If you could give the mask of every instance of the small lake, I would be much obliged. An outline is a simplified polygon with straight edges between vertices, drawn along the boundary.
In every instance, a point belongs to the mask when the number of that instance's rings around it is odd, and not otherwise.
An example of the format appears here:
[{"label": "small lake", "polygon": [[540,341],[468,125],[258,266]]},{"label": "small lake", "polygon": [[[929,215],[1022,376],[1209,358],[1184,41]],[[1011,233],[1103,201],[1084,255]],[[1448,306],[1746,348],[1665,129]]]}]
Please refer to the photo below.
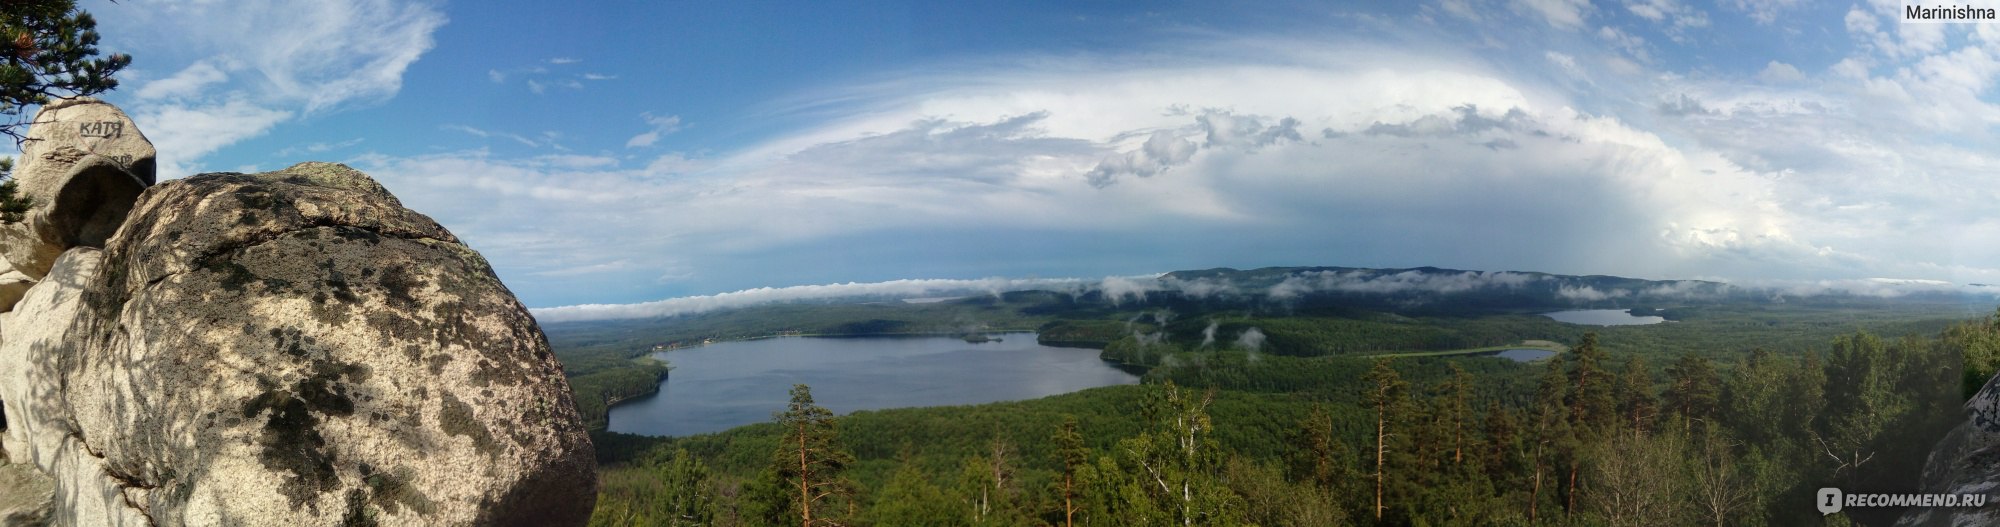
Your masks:
[{"label": "small lake", "polygon": [[768,421],[787,405],[792,384],[809,384],[816,402],[836,413],[903,407],[958,405],[1038,398],[1101,386],[1137,383],[1137,378],[1102,361],[1097,350],[1037,345],[1035,332],[994,334],[1000,341],[973,344],[955,337],[789,337],[720,343],[652,354],[673,364],[673,370],[658,394],[625,402],[609,410],[610,431],[663,436],[680,436],[716,432],[743,425]]},{"label": "small lake", "polygon": [[1554,351],[1544,349],[1526,348],[1518,348],[1482,353],[1477,355],[1503,358],[1524,363],[1543,359],[1555,355]]},{"label": "small lake", "polygon": [[1657,324],[1666,321],[1662,316],[1640,316],[1632,315],[1629,309],[1596,309],[1594,310],[1573,310],[1545,313],[1544,315],[1558,321],[1572,324],[1604,326],[1639,325]]}]

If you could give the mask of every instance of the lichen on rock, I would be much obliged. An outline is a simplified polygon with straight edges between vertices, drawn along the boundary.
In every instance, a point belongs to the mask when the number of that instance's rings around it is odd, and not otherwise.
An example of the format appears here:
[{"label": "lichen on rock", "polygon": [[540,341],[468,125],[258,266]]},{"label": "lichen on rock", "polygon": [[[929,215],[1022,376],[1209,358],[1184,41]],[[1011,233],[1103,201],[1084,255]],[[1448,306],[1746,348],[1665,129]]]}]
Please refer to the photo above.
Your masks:
[{"label": "lichen on rock", "polygon": [[[339,164],[305,163],[274,172],[201,174],[152,186],[123,206],[99,206],[88,221],[45,221],[71,240],[23,290],[13,312],[0,313],[0,398],[9,420],[4,442],[8,456],[52,476],[59,504],[52,521],[61,525],[228,523],[333,525],[361,521],[385,525],[581,524],[596,499],[593,454],[560,368],[536,322],[481,258],[433,220],[406,208],[369,176]],[[97,172],[132,169],[91,153],[72,160],[53,149],[29,152]],[[100,242],[79,231],[100,228],[105,213],[118,220]],[[0,301],[6,300],[6,275],[0,272]]]}]

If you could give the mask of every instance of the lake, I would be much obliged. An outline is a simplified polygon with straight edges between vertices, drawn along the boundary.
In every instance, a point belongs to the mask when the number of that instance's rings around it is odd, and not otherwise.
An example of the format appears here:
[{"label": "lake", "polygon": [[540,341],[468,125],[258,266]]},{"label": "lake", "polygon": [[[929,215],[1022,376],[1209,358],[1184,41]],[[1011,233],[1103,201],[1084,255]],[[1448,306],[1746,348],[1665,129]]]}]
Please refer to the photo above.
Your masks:
[{"label": "lake", "polygon": [[1629,309],[1596,309],[1594,310],[1573,310],[1545,313],[1544,315],[1561,322],[1583,325],[1611,326],[1626,325],[1644,325],[1660,323],[1666,320],[1661,316],[1640,316],[1632,315]]},{"label": "lake", "polygon": [[1137,378],[1100,360],[1098,350],[1048,347],[1036,344],[1036,332],[994,334],[1000,341],[973,344],[955,337],[787,337],[722,343],[652,354],[674,365],[669,378],[653,396],[627,401],[609,411],[609,429],[618,432],[649,435],[678,436],[716,432],[742,425],[768,421],[788,404],[790,387],[797,382],[811,386],[816,403],[842,415],[853,411],[904,407],[958,405],[1039,398],[1099,386],[1137,383]]},{"label": "lake", "polygon": [[1517,362],[1530,362],[1546,358],[1555,355],[1555,351],[1533,348],[1516,348],[1476,354],[1480,356],[1490,356],[1508,359]]}]

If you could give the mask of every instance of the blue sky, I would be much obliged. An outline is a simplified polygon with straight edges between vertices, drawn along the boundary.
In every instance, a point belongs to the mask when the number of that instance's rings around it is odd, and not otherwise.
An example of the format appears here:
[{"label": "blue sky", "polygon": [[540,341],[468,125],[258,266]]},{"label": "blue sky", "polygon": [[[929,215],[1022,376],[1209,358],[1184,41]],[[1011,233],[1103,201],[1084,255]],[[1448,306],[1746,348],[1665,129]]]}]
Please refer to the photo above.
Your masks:
[{"label": "blue sky", "polygon": [[221,1],[84,3],[99,18],[105,50],[134,54],[123,88],[105,97],[126,108],[161,151],[164,178],[209,171],[271,170],[304,160],[344,161],[377,177],[408,206],[434,217],[485,255],[530,307],[629,303],[757,288],[890,280],[1130,276],[1176,269],[1284,265],[1419,266],[1759,282],[1890,278],[2000,284],[1995,81],[2000,74],[2000,25],[1900,25],[1897,2],[1448,0],[1409,2],[1074,2],[906,3]]}]

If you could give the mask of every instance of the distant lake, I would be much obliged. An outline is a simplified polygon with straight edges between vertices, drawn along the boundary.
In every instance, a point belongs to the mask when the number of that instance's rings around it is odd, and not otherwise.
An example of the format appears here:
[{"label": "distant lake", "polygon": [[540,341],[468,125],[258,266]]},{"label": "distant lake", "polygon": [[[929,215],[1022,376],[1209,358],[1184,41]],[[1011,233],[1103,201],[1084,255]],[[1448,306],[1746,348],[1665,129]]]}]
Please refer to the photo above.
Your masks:
[{"label": "distant lake", "polygon": [[1518,362],[1529,362],[1549,357],[1555,355],[1554,351],[1544,349],[1528,348],[1519,348],[1517,349],[1509,349],[1478,354],[1482,356],[1490,356],[1508,359]]},{"label": "distant lake", "polygon": [[658,394],[625,402],[609,411],[610,431],[668,437],[716,432],[748,424],[768,421],[789,402],[789,390],[796,382],[810,385],[816,402],[840,415],[854,411],[904,407],[958,405],[1039,398],[1099,386],[1137,383],[1137,378],[1102,361],[1097,350],[1040,346],[1033,332],[994,334],[1000,341],[973,344],[954,337],[858,337],[836,338],[790,337],[730,342],[652,354],[671,363],[674,368]]},{"label": "distant lake", "polygon": [[1631,314],[1629,309],[1597,309],[1595,310],[1574,310],[1545,313],[1544,315],[1561,322],[1583,325],[1611,326],[1626,325],[1646,325],[1664,322],[1665,318],[1658,316],[1636,316]]}]

